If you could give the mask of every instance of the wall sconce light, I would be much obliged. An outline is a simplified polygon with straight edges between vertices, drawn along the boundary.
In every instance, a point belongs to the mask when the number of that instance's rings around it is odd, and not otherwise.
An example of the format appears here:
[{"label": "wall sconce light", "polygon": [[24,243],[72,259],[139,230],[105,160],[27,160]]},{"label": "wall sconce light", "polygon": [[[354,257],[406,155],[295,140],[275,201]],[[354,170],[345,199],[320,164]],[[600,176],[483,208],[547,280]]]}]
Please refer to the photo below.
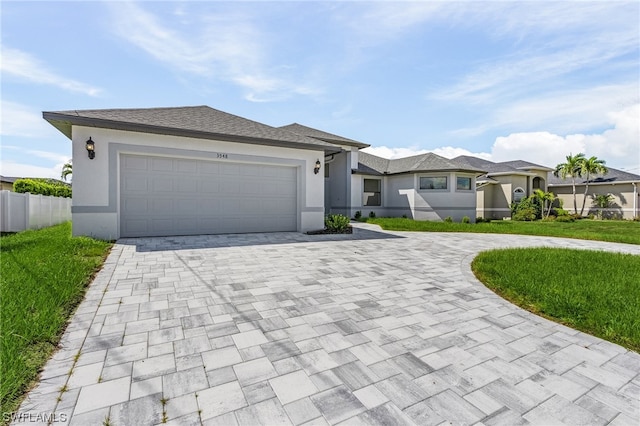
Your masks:
[{"label": "wall sconce light", "polygon": [[314,167],[314,174],[318,174],[320,170],[321,166],[321,164],[320,160],[317,160]]},{"label": "wall sconce light", "polygon": [[92,142],[91,136],[86,142],[86,150],[88,151],[88,155],[89,159],[94,159],[95,157],[95,144],[93,140]]}]

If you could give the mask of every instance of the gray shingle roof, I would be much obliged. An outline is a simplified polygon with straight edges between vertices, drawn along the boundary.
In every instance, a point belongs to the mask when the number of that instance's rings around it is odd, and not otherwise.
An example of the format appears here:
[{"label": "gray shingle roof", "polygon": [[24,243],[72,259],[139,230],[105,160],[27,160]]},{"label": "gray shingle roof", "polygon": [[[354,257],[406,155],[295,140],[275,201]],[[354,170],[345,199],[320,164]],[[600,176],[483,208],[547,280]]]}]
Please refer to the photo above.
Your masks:
[{"label": "gray shingle roof", "polygon": [[409,157],[389,160],[370,154],[361,151],[359,154],[359,163],[357,171],[360,173],[371,174],[392,174],[416,172],[443,171],[468,171],[478,173],[484,172],[484,170],[469,165],[456,162],[432,153],[428,153]]},{"label": "gray shingle roof", "polygon": [[8,183],[13,183],[18,179],[22,179],[19,177],[9,177],[0,175],[0,181]]},{"label": "gray shingle roof", "polygon": [[452,160],[473,167],[483,170],[489,173],[497,173],[512,172],[517,173],[521,171],[509,165],[502,163],[495,163],[490,161],[475,157],[471,156],[458,156]]},{"label": "gray shingle roof", "polygon": [[[635,174],[612,168],[608,168],[608,173],[602,176],[591,177],[588,183],[604,183],[627,182],[631,181],[636,182],[640,182],[640,175]],[[561,179],[553,175],[553,173],[548,173],[548,185],[572,185],[571,178],[565,179]],[[576,184],[584,184],[587,180],[583,178],[576,178]]]},{"label": "gray shingle roof", "polygon": [[363,148],[371,146],[357,141],[333,134],[296,123],[293,123],[288,125],[279,127],[279,128],[305,136],[310,137],[330,143],[348,145]]},{"label": "gray shingle roof", "polygon": [[508,161],[499,163],[497,164],[501,164],[505,165],[518,169],[531,169],[554,170],[550,168],[526,161],[522,160],[511,160],[513,161]]},{"label": "gray shingle roof", "polygon": [[333,152],[336,147],[326,142],[257,122],[205,106],[189,106],[184,107],[129,109],[111,109],[43,112],[43,117],[71,139],[71,125],[78,125],[150,133],[230,141],[234,142],[293,147],[305,149],[317,149]]}]

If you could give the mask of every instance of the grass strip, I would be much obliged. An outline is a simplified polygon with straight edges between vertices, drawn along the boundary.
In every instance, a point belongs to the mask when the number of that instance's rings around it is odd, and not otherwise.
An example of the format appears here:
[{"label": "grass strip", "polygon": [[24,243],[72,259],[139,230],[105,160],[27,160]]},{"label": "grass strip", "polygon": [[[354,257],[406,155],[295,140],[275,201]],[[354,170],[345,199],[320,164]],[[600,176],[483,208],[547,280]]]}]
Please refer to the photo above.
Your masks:
[{"label": "grass strip", "polygon": [[640,353],[640,272],[640,256],[608,252],[552,248],[518,248],[487,251],[479,254],[472,263],[472,269],[479,280],[502,297],[527,310],[573,328],[621,345]]},{"label": "grass strip", "polygon": [[71,222],[39,230],[31,230],[0,237],[0,265],[1,269],[0,286],[0,328],[1,332],[0,353],[0,381],[1,413],[9,413],[16,410],[24,394],[37,378],[38,373],[57,346],[68,320],[83,297],[87,286],[95,273],[102,265],[110,248],[110,243],[89,238],[71,236]]},{"label": "grass strip", "polygon": [[403,218],[368,218],[366,222],[380,225],[384,230],[399,231],[430,232],[460,232],[483,233],[515,234],[560,237],[634,244],[640,244],[640,222],[629,221],[589,220],[585,219],[572,222],[539,221],[531,222],[507,221],[494,221],[487,223],[470,224],[427,221],[419,221]]}]

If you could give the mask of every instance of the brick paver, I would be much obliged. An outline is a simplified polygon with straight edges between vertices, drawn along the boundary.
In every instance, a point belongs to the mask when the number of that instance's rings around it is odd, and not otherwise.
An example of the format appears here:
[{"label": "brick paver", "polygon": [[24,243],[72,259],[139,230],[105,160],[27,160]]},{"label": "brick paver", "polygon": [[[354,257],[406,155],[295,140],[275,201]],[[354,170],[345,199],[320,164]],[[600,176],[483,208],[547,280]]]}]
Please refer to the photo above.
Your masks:
[{"label": "brick paver", "polygon": [[39,385],[31,391],[19,410],[33,420],[54,412],[56,424],[175,425],[288,424],[486,424],[637,424],[640,420],[640,354],[527,313],[493,294],[474,278],[469,263],[479,251],[498,247],[545,246],[609,250],[640,254],[639,246],[541,237],[480,234],[388,233],[370,225],[358,224],[353,235],[310,236],[291,233],[123,239],[116,244],[67,329],[60,348],[44,368]]}]

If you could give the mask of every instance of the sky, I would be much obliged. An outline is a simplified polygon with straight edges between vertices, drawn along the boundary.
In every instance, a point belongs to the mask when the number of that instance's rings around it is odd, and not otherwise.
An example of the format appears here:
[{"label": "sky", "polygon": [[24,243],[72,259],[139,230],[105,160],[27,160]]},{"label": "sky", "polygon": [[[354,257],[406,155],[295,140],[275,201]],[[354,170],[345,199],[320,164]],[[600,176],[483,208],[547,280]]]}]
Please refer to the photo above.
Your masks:
[{"label": "sky", "polygon": [[0,173],[5,176],[60,177],[62,165],[71,158],[71,142],[42,118],[42,111],[204,105],[277,127],[295,122],[372,145],[366,151],[390,159],[431,151],[448,158],[470,154],[497,162],[521,159],[555,168],[568,155],[580,152],[606,160],[608,166],[640,174],[640,2],[598,1],[551,2],[467,1],[391,2],[233,1],[137,1],[1,1],[0,6],[1,32],[1,126]]}]

